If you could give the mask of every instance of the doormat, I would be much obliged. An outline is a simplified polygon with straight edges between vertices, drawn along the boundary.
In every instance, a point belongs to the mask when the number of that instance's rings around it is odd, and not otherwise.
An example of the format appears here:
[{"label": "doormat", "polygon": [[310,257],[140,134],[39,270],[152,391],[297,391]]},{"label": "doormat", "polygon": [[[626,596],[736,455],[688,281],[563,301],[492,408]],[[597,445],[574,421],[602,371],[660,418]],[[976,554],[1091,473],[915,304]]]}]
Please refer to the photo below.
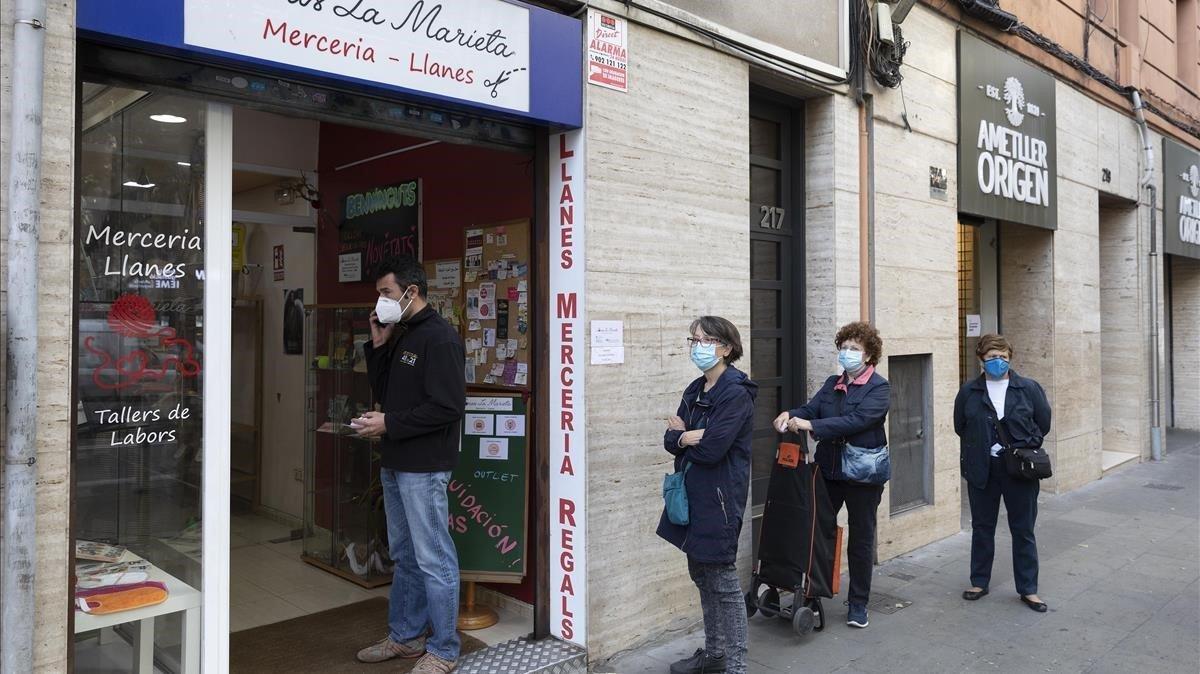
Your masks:
[{"label": "doormat", "polygon": [[[373,666],[360,663],[355,658],[357,651],[383,638],[387,632],[388,600],[379,597],[306,616],[230,634],[230,672],[243,674],[315,672],[329,673],[362,672]],[[385,665],[388,674],[410,672],[418,659],[396,659]],[[487,647],[480,640],[460,632],[462,655]]]}]

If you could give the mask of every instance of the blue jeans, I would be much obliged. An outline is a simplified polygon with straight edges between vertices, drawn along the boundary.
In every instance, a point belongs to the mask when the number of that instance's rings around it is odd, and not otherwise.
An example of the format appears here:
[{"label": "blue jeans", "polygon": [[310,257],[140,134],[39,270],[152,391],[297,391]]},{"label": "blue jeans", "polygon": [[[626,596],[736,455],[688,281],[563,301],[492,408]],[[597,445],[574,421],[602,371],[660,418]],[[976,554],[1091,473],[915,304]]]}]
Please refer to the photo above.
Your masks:
[{"label": "blue jeans", "polygon": [[461,649],[457,631],[459,580],[458,558],[449,531],[447,488],[451,472],[414,473],[382,468],[381,473],[391,558],[395,566],[389,606],[389,628],[392,641],[403,642],[422,636],[429,628],[432,633],[426,644],[427,651],[445,660],[456,660]]},{"label": "blue jeans", "polygon": [[985,488],[981,489],[968,485],[968,494],[972,517],[971,582],[975,587],[988,589],[995,550],[994,538],[1001,499],[1005,503],[1012,542],[1012,556],[1015,586],[1018,593],[1022,595],[1038,593],[1038,557],[1034,530],[1037,512],[1037,500],[1040,489],[1039,481],[1015,479],[1009,476],[1000,457],[991,457],[988,482]]}]

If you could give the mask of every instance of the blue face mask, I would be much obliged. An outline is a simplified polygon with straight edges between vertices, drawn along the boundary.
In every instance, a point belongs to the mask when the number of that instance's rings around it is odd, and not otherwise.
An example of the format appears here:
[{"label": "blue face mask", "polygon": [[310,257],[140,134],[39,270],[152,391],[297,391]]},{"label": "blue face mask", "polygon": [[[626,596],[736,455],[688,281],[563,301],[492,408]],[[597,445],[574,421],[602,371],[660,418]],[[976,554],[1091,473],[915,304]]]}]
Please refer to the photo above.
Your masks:
[{"label": "blue face mask", "polygon": [[839,363],[846,372],[856,371],[862,367],[864,354],[863,352],[846,349],[839,351],[838,357]]},{"label": "blue face mask", "polygon": [[691,359],[694,365],[699,368],[702,372],[706,372],[712,368],[720,362],[720,358],[716,354],[717,344],[706,346],[702,344],[696,344],[692,347],[691,354]]},{"label": "blue face mask", "polygon": [[998,357],[984,361],[983,366],[987,375],[993,379],[999,379],[1003,377],[1008,373],[1010,365],[1008,361],[1003,358]]}]

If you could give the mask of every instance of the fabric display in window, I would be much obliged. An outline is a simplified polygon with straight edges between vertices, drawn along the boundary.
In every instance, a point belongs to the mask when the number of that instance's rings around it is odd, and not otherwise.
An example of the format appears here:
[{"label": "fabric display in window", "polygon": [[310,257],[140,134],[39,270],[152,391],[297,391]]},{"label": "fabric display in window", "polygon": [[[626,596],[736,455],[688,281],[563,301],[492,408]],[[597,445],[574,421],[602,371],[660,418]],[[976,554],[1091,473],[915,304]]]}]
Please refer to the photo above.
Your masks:
[{"label": "fabric display in window", "polygon": [[147,581],[138,583],[111,586],[92,589],[80,589],[75,592],[77,608],[83,612],[95,615],[103,615],[136,609],[163,603],[168,599],[168,591],[164,583],[156,581]]}]

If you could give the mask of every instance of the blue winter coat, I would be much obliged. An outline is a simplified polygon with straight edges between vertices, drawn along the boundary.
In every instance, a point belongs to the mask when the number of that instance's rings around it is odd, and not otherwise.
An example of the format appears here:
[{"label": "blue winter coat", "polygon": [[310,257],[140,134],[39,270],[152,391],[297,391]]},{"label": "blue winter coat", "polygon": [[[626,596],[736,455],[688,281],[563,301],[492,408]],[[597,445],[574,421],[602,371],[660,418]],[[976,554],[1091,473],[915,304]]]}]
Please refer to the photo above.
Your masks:
[{"label": "blue winter coat", "polygon": [[731,563],[735,561],[749,487],[754,404],[758,386],[743,372],[730,365],[710,391],[702,393],[705,380],[703,376],[692,382],[684,392],[677,414],[684,420],[688,430],[705,429],[705,435],[697,445],[680,449],[678,443],[682,432],[668,430],[664,437],[664,448],[675,456],[674,467],[678,472],[686,461],[692,464],[684,479],[689,502],[689,525],[681,526],[670,522],[664,509],[657,531],[658,535],[701,563]]},{"label": "blue winter coat", "polygon": [[[955,400],[954,415],[955,432],[960,436],[960,473],[970,485],[980,489],[986,488],[990,469],[990,448],[999,442],[993,421],[996,413],[988,393],[985,377],[981,375],[962,386]],[[1010,371],[1008,388],[1005,398],[1003,424],[1014,446],[1027,448],[1040,447],[1051,426],[1051,410],[1044,391],[1036,381]]]},{"label": "blue winter coat", "polygon": [[838,400],[843,394],[834,389],[841,375],[830,376],[807,404],[789,411],[790,416],[810,420],[813,427],[812,434],[818,442],[814,459],[826,479],[845,480],[840,463],[843,442],[865,448],[876,448],[888,445],[884,424],[890,405],[890,383],[876,372],[862,385],[849,385],[839,413]]}]

